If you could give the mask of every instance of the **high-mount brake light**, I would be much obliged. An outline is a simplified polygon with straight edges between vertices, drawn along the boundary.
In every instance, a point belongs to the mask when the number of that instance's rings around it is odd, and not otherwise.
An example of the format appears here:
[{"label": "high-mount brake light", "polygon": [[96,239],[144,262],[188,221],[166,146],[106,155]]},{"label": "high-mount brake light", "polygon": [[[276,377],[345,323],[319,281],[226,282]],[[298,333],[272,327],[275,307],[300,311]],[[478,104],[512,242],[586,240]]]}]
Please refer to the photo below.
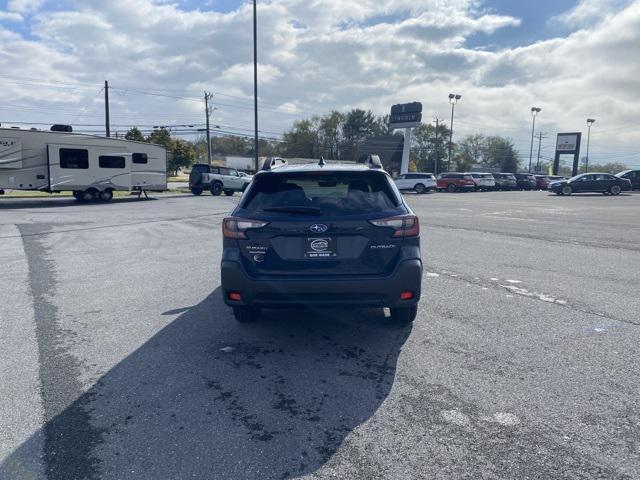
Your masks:
[{"label": "high-mount brake light", "polygon": [[420,229],[418,216],[409,214],[399,216],[383,218],[383,219],[370,220],[370,223],[376,226],[393,228],[395,231],[393,235],[395,237],[413,237],[419,235]]},{"label": "high-mount brake light", "polygon": [[269,222],[233,217],[226,217],[223,221],[223,235],[225,238],[238,239],[247,239],[246,231],[253,229],[257,229],[265,227]]}]

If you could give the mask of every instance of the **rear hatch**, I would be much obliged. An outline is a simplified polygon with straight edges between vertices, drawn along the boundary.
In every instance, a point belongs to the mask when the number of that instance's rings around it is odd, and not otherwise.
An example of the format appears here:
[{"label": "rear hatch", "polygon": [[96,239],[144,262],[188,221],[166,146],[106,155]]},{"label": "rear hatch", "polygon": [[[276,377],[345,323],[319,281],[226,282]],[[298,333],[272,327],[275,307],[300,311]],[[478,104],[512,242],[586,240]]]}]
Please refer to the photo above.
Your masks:
[{"label": "rear hatch", "polygon": [[246,232],[246,239],[238,239],[244,265],[248,272],[255,275],[337,275],[381,275],[392,271],[399,255],[402,237],[396,237],[394,228],[374,226],[372,220],[402,215],[408,212],[386,174],[379,171],[329,171],[316,172],[271,172],[258,175],[234,216],[267,222],[262,228],[251,229]]}]

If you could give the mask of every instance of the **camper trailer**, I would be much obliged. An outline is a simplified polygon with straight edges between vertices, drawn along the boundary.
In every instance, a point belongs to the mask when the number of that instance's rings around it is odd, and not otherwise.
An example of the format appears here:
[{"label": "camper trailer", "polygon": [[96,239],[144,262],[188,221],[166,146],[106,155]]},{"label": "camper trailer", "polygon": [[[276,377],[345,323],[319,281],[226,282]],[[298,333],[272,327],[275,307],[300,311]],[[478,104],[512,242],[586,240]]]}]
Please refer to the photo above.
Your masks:
[{"label": "camper trailer", "polygon": [[30,129],[0,128],[0,192],[7,190],[34,190],[48,192],[72,191],[78,201],[111,200],[114,191],[163,191],[167,189],[166,161],[168,156],[164,147],[147,143],[73,133],[70,126],[54,125],[51,131]]}]

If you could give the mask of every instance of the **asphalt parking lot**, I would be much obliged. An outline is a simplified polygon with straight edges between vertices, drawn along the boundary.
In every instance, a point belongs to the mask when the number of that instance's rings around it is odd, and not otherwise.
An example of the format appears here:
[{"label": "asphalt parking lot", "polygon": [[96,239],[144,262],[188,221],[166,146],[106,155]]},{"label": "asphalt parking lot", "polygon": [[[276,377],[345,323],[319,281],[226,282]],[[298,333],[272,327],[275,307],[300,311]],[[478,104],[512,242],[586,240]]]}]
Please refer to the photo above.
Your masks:
[{"label": "asphalt parking lot", "polygon": [[407,195],[408,202],[421,219],[425,270],[419,315],[412,327],[396,327],[379,311],[268,311],[258,323],[238,325],[219,293],[220,223],[240,197],[172,195],[146,201],[119,199],[110,204],[81,205],[70,199],[0,199],[0,263],[3,267],[0,309],[0,479],[286,479],[290,478],[497,479],[640,479],[640,195],[559,197],[542,192],[494,192],[488,193]]}]

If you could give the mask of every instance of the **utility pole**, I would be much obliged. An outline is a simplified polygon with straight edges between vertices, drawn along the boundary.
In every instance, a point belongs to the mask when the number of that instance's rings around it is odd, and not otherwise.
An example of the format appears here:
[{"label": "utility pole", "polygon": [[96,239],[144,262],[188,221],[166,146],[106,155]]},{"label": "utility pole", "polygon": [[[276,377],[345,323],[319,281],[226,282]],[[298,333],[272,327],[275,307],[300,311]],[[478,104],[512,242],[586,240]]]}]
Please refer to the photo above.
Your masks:
[{"label": "utility pole", "polygon": [[210,116],[211,110],[209,106],[209,101],[213,96],[212,94],[205,91],[204,94],[205,105],[206,121],[206,131],[207,151],[207,155],[208,165],[211,165],[212,161],[211,149],[210,130]]},{"label": "utility pole", "polygon": [[253,50],[254,72],[254,151],[255,171],[259,171],[259,157],[258,148],[259,144],[258,137],[258,91],[257,52],[257,9],[256,0],[253,0]]},{"label": "utility pole", "polygon": [[110,137],[110,128],[109,105],[109,89],[108,82],[106,79],[104,83],[105,105],[105,123],[106,137]]}]

